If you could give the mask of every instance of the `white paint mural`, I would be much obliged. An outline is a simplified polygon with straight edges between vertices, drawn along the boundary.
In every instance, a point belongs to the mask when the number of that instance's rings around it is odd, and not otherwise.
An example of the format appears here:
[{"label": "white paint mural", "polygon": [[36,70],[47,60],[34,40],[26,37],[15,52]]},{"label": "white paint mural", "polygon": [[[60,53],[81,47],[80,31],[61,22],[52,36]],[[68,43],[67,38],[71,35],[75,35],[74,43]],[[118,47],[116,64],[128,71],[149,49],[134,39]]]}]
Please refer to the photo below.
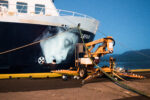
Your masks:
[{"label": "white paint mural", "polygon": [[[42,51],[45,57],[46,63],[52,63],[53,60],[56,60],[57,65],[58,64],[62,62],[63,61],[65,61],[68,55],[72,55],[75,47],[75,45],[79,40],[79,36],[77,34],[77,30],[75,29],[70,30],[72,31],[64,31],[68,29],[66,28],[67,29],[63,28],[59,28],[56,30],[58,30],[57,34],[54,36],[53,37],[41,42],[40,45],[42,49]],[[49,29],[45,30],[44,34],[43,34],[42,38],[49,37],[51,36],[48,30]]]}]

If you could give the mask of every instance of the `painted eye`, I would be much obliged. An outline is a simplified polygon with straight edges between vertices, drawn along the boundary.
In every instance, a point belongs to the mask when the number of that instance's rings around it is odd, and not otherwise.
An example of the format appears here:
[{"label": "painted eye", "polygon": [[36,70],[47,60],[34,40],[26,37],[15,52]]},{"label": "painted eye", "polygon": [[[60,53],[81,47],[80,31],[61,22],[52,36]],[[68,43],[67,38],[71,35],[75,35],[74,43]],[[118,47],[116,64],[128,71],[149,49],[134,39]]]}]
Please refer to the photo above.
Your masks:
[{"label": "painted eye", "polygon": [[66,40],[64,41],[65,47],[67,47],[73,44],[73,41],[68,39],[64,39]]}]

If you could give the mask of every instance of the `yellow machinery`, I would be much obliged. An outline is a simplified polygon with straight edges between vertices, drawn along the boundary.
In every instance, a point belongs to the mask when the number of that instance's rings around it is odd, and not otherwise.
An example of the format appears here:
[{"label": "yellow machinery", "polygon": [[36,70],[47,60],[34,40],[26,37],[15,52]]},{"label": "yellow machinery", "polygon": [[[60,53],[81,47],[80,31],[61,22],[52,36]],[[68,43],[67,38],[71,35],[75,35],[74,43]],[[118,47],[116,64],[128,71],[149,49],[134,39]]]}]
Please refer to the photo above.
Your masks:
[{"label": "yellow machinery", "polygon": [[[81,78],[85,78],[86,77],[88,72],[93,73],[95,73],[96,69],[96,68],[93,67],[95,66],[94,63],[97,64],[100,62],[100,57],[105,55],[106,54],[113,53],[113,47],[115,43],[115,42],[112,37],[108,36],[108,37],[97,40],[87,43],[85,43],[85,45],[82,43],[77,44],[75,51],[75,65],[79,74],[79,75]],[[92,51],[97,44],[99,44],[98,48],[94,51],[92,53]]]},{"label": "yellow machinery", "polygon": [[[115,42],[113,38],[109,36],[108,37],[97,40],[87,43],[80,43],[76,45],[75,54],[75,66],[77,67],[73,68],[71,66],[71,69],[67,70],[56,70],[51,72],[53,72],[65,75],[79,75],[80,77],[80,78],[84,79],[83,82],[87,80],[92,79],[96,77],[104,75],[99,68],[95,68],[94,65],[100,63],[100,57],[101,57],[107,54],[113,53],[113,47],[115,44]],[[119,70],[122,68],[115,68],[115,61],[111,56],[109,60],[110,65],[108,66],[101,67],[102,70],[112,76],[118,79],[125,80],[120,76],[135,78],[145,78],[142,76],[130,73],[125,72],[125,70]],[[98,48],[94,51],[92,53],[92,51],[97,44],[99,44]]]},{"label": "yellow machinery", "polygon": [[[100,61],[100,57],[106,55],[104,54],[113,53],[113,47],[115,43],[115,42],[112,37],[108,36],[108,37],[100,39],[87,43],[86,42],[84,46],[84,43],[79,43],[76,45],[75,52],[75,68],[73,68],[70,70],[61,70],[51,71],[53,72],[63,74],[67,74],[65,75],[72,73],[76,73],[76,74],[78,73],[81,78],[86,78],[89,72],[90,73],[95,73],[96,69],[95,67],[94,69],[94,64],[95,62],[97,65]],[[96,44],[101,44],[93,53],[92,51],[94,48]],[[88,49],[88,50],[86,49],[87,47]],[[94,61],[94,63],[92,62]]]}]

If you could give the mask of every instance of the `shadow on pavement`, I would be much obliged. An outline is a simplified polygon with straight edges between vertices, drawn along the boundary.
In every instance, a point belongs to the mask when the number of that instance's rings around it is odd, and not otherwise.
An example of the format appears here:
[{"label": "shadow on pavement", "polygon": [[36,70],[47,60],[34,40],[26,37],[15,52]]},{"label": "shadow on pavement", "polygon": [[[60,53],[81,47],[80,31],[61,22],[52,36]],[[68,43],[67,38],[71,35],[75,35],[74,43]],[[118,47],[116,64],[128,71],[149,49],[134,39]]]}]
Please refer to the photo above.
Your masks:
[{"label": "shadow on pavement", "polygon": [[[49,79],[12,79],[4,80],[0,80],[0,93],[7,92],[16,92],[31,91],[46,90],[58,89],[71,88],[77,88],[82,87],[81,81],[83,80],[76,80],[70,79],[66,81],[63,80],[59,78],[51,78]],[[98,79],[91,80],[85,83],[86,84],[94,83],[99,82],[111,82],[107,79],[101,78],[96,78]]]},{"label": "shadow on pavement", "polygon": [[16,79],[4,80],[0,80],[0,93],[5,92],[15,92],[30,91],[45,90],[56,89],[71,88],[81,87],[82,86],[81,84],[81,80],[72,80],[64,81],[61,79],[57,79],[57,78],[55,79]]},{"label": "shadow on pavement", "polygon": [[120,99],[114,99],[117,100],[150,100],[150,98],[149,98],[142,96],[134,96],[132,97],[127,97]]}]

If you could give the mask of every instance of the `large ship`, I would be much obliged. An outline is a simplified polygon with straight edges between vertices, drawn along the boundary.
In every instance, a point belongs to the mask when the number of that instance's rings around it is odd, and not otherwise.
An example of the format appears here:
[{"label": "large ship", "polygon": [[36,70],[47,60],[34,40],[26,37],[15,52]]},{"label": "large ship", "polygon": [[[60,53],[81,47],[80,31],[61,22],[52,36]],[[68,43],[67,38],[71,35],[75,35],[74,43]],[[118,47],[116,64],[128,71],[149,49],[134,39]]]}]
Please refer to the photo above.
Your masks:
[{"label": "large ship", "polygon": [[81,37],[79,31],[77,27],[80,23],[80,28],[83,34],[84,42],[88,42],[92,41],[96,33],[98,26],[99,22],[95,19],[86,15],[70,11],[62,10],[55,8],[53,0],[0,0],[0,73],[9,72],[34,72],[47,71],[47,69],[51,67],[50,63],[54,62],[60,67],[73,66],[72,60],[74,59],[74,51],[76,43],[82,42]]}]

